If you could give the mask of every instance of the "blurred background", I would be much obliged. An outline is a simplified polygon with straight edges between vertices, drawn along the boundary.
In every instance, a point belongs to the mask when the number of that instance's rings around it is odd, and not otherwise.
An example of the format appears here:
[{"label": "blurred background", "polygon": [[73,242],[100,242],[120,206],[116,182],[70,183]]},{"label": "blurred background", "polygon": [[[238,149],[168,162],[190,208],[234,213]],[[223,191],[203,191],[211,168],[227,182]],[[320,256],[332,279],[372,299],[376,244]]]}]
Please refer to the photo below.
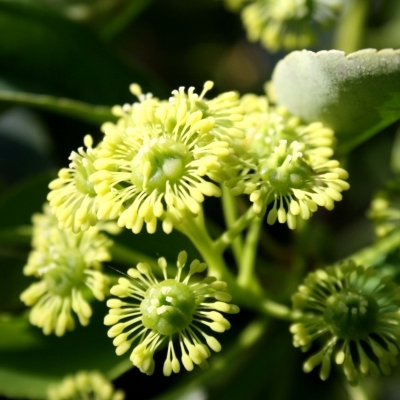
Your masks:
[{"label": "blurred background", "polygon": [[[215,84],[210,96],[231,90],[262,95],[276,63],[289,51],[270,52],[259,44],[249,42],[239,14],[228,10],[222,0],[0,0],[0,310],[3,320],[25,312],[18,295],[30,281],[20,273],[29,250],[29,240],[20,231],[30,223],[31,213],[40,211],[46,196],[48,182],[56,176],[58,169],[67,165],[70,152],[82,145],[83,136],[89,133],[99,140],[101,119],[80,117],[52,109],[39,100],[31,102],[17,95],[22,92],[71,99],[98,106],[109,106],[135,101],[128,88],[130,83],[139,83],[145,92],[152,92],[156,97],[167,98],[172,90],[182,86],[195,86],[199,93],[205,80],[213,80]],[[231,319],[233,329],[225,334],[226,359],[220,358],[221,366],[208,375],[195,371],[164,379],[159,368],[151,378],[134,369],[122,375],[114,370],[115,387],[126,389],[127,399],[245,399],[302,400],[311,397],[336,400],[348,399],[348,394],[335,372],[325,384],[314,374],[305,375],[301,372],[302,354],[292,347],[287,324],[270,320],[267,332],[244,354],[235,352],[240,332],[255,316],[245,310]],[[306,235],[296,241],[297,247],[316,265],[339,259],[374,240],[373,227],[364,216],[372,196],[386,180],[393,176],[392,155],[395,142],[399,147],[398,125],[394,124],[356,149],[351,158],[343,161],[350,174],[351,189],[332,214],[321,211],[314,217]],[[339,34],[338,26],[349,24],[348,11],[359,17],[358,32],[350,49],[400,47],[400,0],[347,0],[339,21],[331,29],[318,31],[317,40],[310,49],[315,51],[336,48],[346,50],[347,42]],[[16,342],[3,341],[0,324],[0,386],[16,372],[34,377],[41,351],[26,353]],[[81,341],[73,332],[67,344],[61,345],[52,337],[47,351],[60,352],[60,358],[74,349],[84,358],[86,350],[92,359],[105,357],[101,349],[106,348],[107,356],[116,358],[111,342],[99,343],[98,352],[89,331]],[[276,298],[288,298],[288,293],[279,293],[280,284],[290,275],[283,264],[272,263],[259,266],[259,274]],[[383,384],[370,383],[370,390],[381,400],[400,399],[400,370],[390,378],[385,378]],[[181,248],[182,238],[174,235],[167,238],[160,233],[145,241],[145,252],[170,244],[171,255]],[[286,246],[293,238],[284,225],[267,228],[279,246]],[[220,212],[218,201],[211,201],[205,206],[218,225]],[[52,369],[44,355],[43,368]],[[157,354],[156,363],[162,363],[163,354]],[[131,237],[126,235],[120,240],[128,243]]]}]

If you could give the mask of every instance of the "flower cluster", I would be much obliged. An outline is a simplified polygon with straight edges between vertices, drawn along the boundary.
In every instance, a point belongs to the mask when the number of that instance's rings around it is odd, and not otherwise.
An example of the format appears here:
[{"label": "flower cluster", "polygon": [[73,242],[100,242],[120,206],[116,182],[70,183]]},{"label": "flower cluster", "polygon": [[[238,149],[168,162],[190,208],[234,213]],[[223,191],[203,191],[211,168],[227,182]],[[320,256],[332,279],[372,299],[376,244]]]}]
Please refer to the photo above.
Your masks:
[{"label": "flower cluster", "polygon": [[298,218],[307,219],[321,206],[331,211],[335,201],[341,201],[341,191],[348,189],[347,174],[332,157],[335,140],[333,131],[316,122],[307,125],[281,107],[270,107],[265,96],[246,95],[241,98],[234,92],[227,92],[207,101],[204,96],[214,86],[209,80],[200,94],[195,93],[194,88],[174,90],[168,101],[156,99],[150,94],[144,95],[138,85],[131,85],[131,91],[140,99],[135,104],[113,107],[114,114],[120,118],[116,123],[107,122],[102,127],[104,138],[95,148],[91,136],[85,136],[86,150],[82,148],[72,153],[70,166],[61,170],[57,179],[50,183],[51,192],[47,196],[53,212],[58,218],[60,228],[70,228],[75,232],[84,231],[104,220],[117,220],[117,224],[139,234],[145,225],[148,233],[154,233],[160,220],[165,233],[169,233],[185,219],[198,216],[206,196],[221,196],[220,183],[229,186],[235,195],[248,193],[255,212],[261,216],[265,213],[269,204],[273,204],[266,221],[271,224],[277,220],[288,225],[292,230],[296,227]]},{"label": "flower cluster", "polygon": [[319,122],[303,125],[297,117],[291,116],[285,109],[268,107],[267,98],[247,95],[242,98],[242,105],[246,112],[244,120],[238,124],[246,133],[246,139],[241,143],[242,152],[236,167],[236,172],[227,182],[227,186],[232,188],[233,194],[249,194],[254,211],[261,216],[265,215],[268,205],[272,203],[266,220],[270,225],[276,222],[285,223],[292,229],[296,227],[298,218],[306,220],[321,206],[331,211],[334,207],[334,202],[342,199],[341,192],[350,188],[345,180],[348,176],[347,172],[339,166],[339,162],[331,159],[335,142],[334,133]]},{"label": "flower cluster", "polygon": [[69,375],[64,378],[60,384],[49,387],[47,398],[49,400],[86,400],[90,399],[97,400],[125,400],[125,393],[121,390],[115,391],[111,383],[98,371],[81,371],[73,375]]},{"label": "flower cluster", "polygon": [[89,323],[92,312],[91,306],[88,301],[92,296],[99,300],[103,300],[108,291],[108,278],[101,273],[102,262],[110,260],[109,248],[112,242],[95,227],[91,227],[85,232],[75,233],[70,229],[60,229],[56,217],[52,215],[49,206],[45,205],[43,214],[34,214],[33,219],[33,234],[32,243],[33,249],[29,255],[28,261],[24,268],[24,274],[37,277],[41,279],[27,288],[20,296],[22,301],[28,306],[32,306],[30,313],[30,322],[34,325],[40,327],[47,336],[54,331],[57,336],[62,336],[68,330],[72,330],[75,324],[72,312],[76,313],[81,324],[85,326]]},{"label": "flower cluster", "polygon": [[268,50],[275,51],[282,49],[287,49],[306,48],[315,41],[315,28],[329,26],[336,20],[342,9],[343,4],[343,0],[229,0],[225,0],[228,7],[233,10],[239,10],[244,3],[251,3],[244,6],[242,13],[242,17],[243,23],[247,31],[247,36],[250,41],[260,41]]},{"label": "flower cluster", "polygon": [[183,88],[173,91],[169,101],[158,100],[150,95],[143,95],[138,85],[131,85],[131,91],[139,97],[139,102],[121,107],[114,107],[113,112],[120,119],[115,123],[107,122],[101,127],[105,137],[95,149],[89,136],[85,140],[86,150],[80,149],[72,154],[70,168],[61,170],[58,178],[50,184],[49,201],[60,222],[61,227],[72,227],[74,231],[85,230],[99,220],[118,219],[118,226],[130,229],[135,233],[140,232],[145,224],[149,233],[155,232],[158,220],[162,220],[163,230],[168,233],[188,215],[195,216],[200,212],[205,196],[221,196],[221,191],[217,184],[227,179],[230,165],[234,162],[235,156],[232,146],[234,140],[243,139],[244,133],[234,125],[244,117],[238,95],[233,92],[224,93],[211,100],[206,100],[204,96],[213,86],[213,82],[206,82],[200,95],[196,94],[191,86],[187,92]]},{"label": "flower cluster", "polygon": [[84,143],[87,149],[79,148],[77,152],[73,151],[70,156],[71,163],[68,168],[64,168],[59,171],[58,178],[52,181],[49,185],[50,191],[47,198],[54,214],[57,216],[60,229],[66,229],[71,228],[73,232],[86,231],[90,226],[95,226],[98,221],[96,215],[98,208],[98,203],[96,193],[92,184],[89,180],[89,176],[95,172],[93,164],[96,159],[97,148],[93,148],[93,140],[91,136],[87,135],[84,139]]},{"label": "flower cluster", "polygon": [[112,325],[107,334],[113,339],[117,355],[125,354],[134,345],[129,359],[141,372],[151,375],[155,367],[153,357],[155,351],[163,341],[168,340],[168,349],[163,371],[166,376],[180,372],[180,364],[173,343],[173,337],[178,336],[182,363],[186,370],[191,371],[196,363],[204,370],[208,365],[207,360],[210,356],[210,348],[218,353],[222,346],[216,339],[205,332],[201,326],[205,326],[216,332],[223,332],[230,328],[230,324],[220,312],[231,313],[239,313],[239,307],[228,303],[232,298],[226,290],[226,283],[207,276],[202,280],[189,283],[193,274],[203,272],[207,266],[196,259],[191,262],[189,271],[185,278],[182,277],[182,271],[187,261],[187,253],[183,250],[178,256],[175,279],[168,278],[166,258],[158,258],[158,264],[163,273],[163,280],[158,280],[153,273],[151,267],[145,263],[140,263],[134,268],[128,270],[128,278],[119,278],[118,285],[111,287],[111,293],[118,297],[107,301],[110,310],[104,321],[105,325]]},{"label": "flower cluster", "polygon": [[332,356],[336,364],[341,365],[346,376],[351,384],[357,384],[359,374],[377,376],[381,374],[390,375],[392,367],[396,365],[400,338],[400,287],[392,281],[392,276],[380,276],[377,269],[358,266],[351,260],[339,266],[331,267],[310,273],[292,299],[294,308],[303,312],[303,317],[301,321],[292,325],[290,329],[293,334],[293,345],[307,351],[311,346],[313,341],[320,339],[325,341],[322,348],[304,363],[304,371],[308,372],[321,363],[320,378],[324,380],[329,377]]},{"label": "flower cluster", "polygon": [[379,191],[374,198],[367,215],[374,221],[376,235],[379,237],[385,236],[400,226],[400,179],[398,179],[388,182],[385,188]]}]

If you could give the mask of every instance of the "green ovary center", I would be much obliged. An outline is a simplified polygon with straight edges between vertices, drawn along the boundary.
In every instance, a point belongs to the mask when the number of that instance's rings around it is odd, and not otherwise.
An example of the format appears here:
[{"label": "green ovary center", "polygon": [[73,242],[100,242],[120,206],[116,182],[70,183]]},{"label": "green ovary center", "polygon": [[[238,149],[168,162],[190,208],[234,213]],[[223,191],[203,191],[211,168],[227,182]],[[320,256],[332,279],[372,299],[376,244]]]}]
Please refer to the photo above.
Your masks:
[{"label": "green ovary center", "polygon": [[171,335],[184,329],[191,323],[195,309],[195,299],[193,294],[187,285],[176,281],[172,279],[168,279],[148,289],[142,302],[141,301],[140,309],[142,313],[142,322],[145,327],[156,331],[162,335]]},{"label": "green ovary center", "polygon": [[92,197],[96,196],[96,192],[95,192],[93,183],[90,182],[88,173],[84,167],[80,166],[76,168],[76,172],[74,177],[75,183],[77,190],[81,192],[83,194],[88,195]]},{"label": "green ovary center", "polygon": [[276,160],[266,160],[260,163],[259,169],[259,173],[264,181],[268,182],[278,193],[285,194],[291,189],[306,189],[309,181],[313,174],[312,170],[306,162],[300,158],[290,161],[286,158],[280,162],[276,162]]},{"label": "green ovary center", "polygon": [[48,290],[54,294],[64,296],[70,295],[72,288],[76,288],[81,286],[84,284],[86,277],[84,272],[86,268],[86,265],[83,256],[80,252],[73,249],[70,249],[62,254],[47,267],[44,269],[44,279],[47,284]]},{"label": "green ovary center", "polygon": [[131,162],[131,181],[136,187],[149,193],[156,190],[164,193],[167,182],[174,183],[179,182],[185,172],[186,165],[191,161],[191,156],[188,147],[171,139],[162,138],[157,140],[152,140],[140,150]]},{"label": "green ovary center", "polygon": [[379,307],[376,301],[372,296],[359,293],[356,289],[346,289],[338,293],[330,296],[327,301],[327,307],[324,313],[324,319],[332,333],[339,338],[350,340],[357,340],[365,338],[374,331],[379,313]]}]

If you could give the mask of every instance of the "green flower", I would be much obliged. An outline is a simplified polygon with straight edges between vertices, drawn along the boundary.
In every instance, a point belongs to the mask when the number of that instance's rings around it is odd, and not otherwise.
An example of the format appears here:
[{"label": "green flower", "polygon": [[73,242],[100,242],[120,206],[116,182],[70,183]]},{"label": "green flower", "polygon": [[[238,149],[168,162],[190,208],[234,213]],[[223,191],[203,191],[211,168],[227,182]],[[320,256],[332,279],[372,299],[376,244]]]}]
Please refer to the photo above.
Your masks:
[{"label": "green flower", "polygon": [[358,266],[351,260],[339,266],[317,271],[310,273],[297,293],[292,297],[294,308],[303,311],[304,315],[301,321],[292,325],[290,329],[293,334],[293,345],[307,351],[311,346],[313,341],[318,339],[324,343],[321,349],[304,363],[304,371],[309,372],[321,363],[320,378],[324,380],[328,378],[331,366],[331,358],[342,367],[347,378],[351,384],[357,384],[359,374],[377,376],[381,373],[389,376],[392,367],[396,365],[399,350],[400,332],[399,324],[400,288],[393,282],[391,276],[380,277],[377,269]]},{"label": "green flower", "polygon": [[235,159],[230,142],[234,136],[244,137],[244,133],[234,127],[234,122],[241,117],[238,96],[233,93],[223,94],[210,101],[203,100],[204,95],[213,85],[207,81],[200,96],[194,93],[194,88],[189,88],[187,95],[181,87],[179,91],[175,91],[169,101],[160,101],[149,96],[143,96],[137,85],[132,88],[141,101],[130,106],[126,105],[113,110],[121,117],[116,124],[107,123],[102,126],[105,136],[93,166],[98,170],[89,177],[99,197],[99,209],[96,216],[100,219],[118,219],[118,226],[130,229],[135,233],[139,233],[145,223],[148,233],[155,233],[158,219],[162,220],[163,230],[168,233],[188,215],[195,216],[200,213],[205,196],[221,196],[221,189],[213,182],[222,182],[229,177],[227,166]]},{"label": "green flower", "polygon": [[50,191],[47,198],[54,214],[56,215],[59,221],[59,228],[64,229],[70,228],[76,233],[80,231],[86,231],[91,226],[95,226],[98,221],[96,215],[98,208],[97,196],[92,183],[89,180],[89,176],[95,172],[93,164],[96,159],[98,148],[93,148],[93,140],[88,134],[83,141],[87,149],[79,148],[77,152],[72,152],[69,158],[71,161],[69,168],[64,168],[59,171],[58,178],[52,181],[49,185]]},{"label": "green flower", "polygon": [[267,216],[267,223],[273,225],[277,220],[281,223],[286,223],[291,230],[296,228],[298,218],[309,219],[319,206],[324,207],[329,210],[334,209],[334,201],[340,201],[342,197],[341,192],[349,188],[349,184],[343,180],[348,178],[347,172],[339,166],[339,162],[335,160],[327,160],[323,158],[314,159],[312,164],[305,158],[302,151],[305,147],[300,143],[295,141],[288,145],[288,140],[280,140],[278,146],[273,149],[272,153],[259,157],[255,154],[249,153],[241,159],[240,173],[227,182],[227,186],[232,188],[233,195],[248,194],[253,205],[254,212],[262,216],[271,202],[272,204]]},{"label": "green flower", "polygon": [[231,313],[239,313],[239,307],[227,303],[232,299],[226,289],[226,283],[210,277],[189,284],[193,274],[203,272],[207,265],[194,260],[186,277],[182,279],[182,272],[187,260],[187,253],[183,251],[178,255],[176,277],[172,279],[167,277],[167,261],[159,257],[158,264],[163,272],[164,280],[158,280],[153,274],[150,265],[140,262],[135,269],[128,269],[129,278],[120,278],[118,284],[111,289],[112,294],[125,300],[113,299],[106,301],[111,310],[103,322],[107,325],[112,325],[107,335],[113,339],[117,355],[125,354],[133,344],[134,348],[130,356],[131,363],[150,376],[154,370],[153,354],[163,341],[168,341],[168,349],[163,371],[166,376],[180,372],[180,364],[173,343],[173,337],[178,336],[182,363],[189,372],[197,364],[203,369],[208,367],[207,359],[211,354],[209,348],[217,352],[222,348],[219,342],[203,330],[203,325],[216,332],[223,332],[231,327],[220,312]]},{"label": "green flower", "polygon": [[[249,2],[250,4],[244,6],[242,13],[242,19],[250,41],[260,41],[265,47],[271,51],[276,51],[282,49],[306,48],[315,41],[315,28],[318,26],[325,27],[331,25],[337,18],[342,9],[343,4],[343,0],[254,0]],[[225,0],[228,7],[234,10],[239,8],[246,1],[229,0]]]},{"label": "green flower", "polygon": [[33,249],[29,255],[27,264],[24,268],[24,274],[41,278],[38,282],[32,284],[20,296],[21,300],[28,306],[32,306],[30,313],[30,323],[43,329],[44,334],[48,335],[54,331],[57,336],[62,336],[68,330],[74,329],[75,324],[72,311],[76,313],[81,324],[87,326],[93,312],[88,301],[92,296],[99,300],[103,300],[108,291],[108,278],[101,273],[102,262],[110,260],[109,248],[112,243],[106,236],[100,233],[98,228],[92,227],[85,232],[74,234],[71,229],[60,229],[56,217],[52,215],[48,206],[45,206],[43,214],[34,214],[33,219],[33,236],[32,243]]},{"label": "green flower", "polygon": [[303,124],[299,117],[291,115],[284,107],[270,107],[266,96],[257,96],[253,94],[246,94],[241,99],[241,105],[245,112],[244,119],[237,123],[238,127],[245,132],[246,136],[242,144],[243,147],[249,151],[254,153],[259,159],[269,155],[273,152],[275,147],[279,146],[281,140],[286,140],[289,147],[294,141],[299,144],[304,157],[310,165],[319,164],[324,160],[326,161],[333,155],[336,142],[333,130],[326,127],[320,122],[314,122],[310,124]]},{"label": "green flower", "polygon": [[374,223],[376,235],[380,237],[385,236],[394,230],[400,227],[400,178],[387,183],[385,188],[378,192],[371,203],[368,213],[368,217],[372,219]]},{"label": "green flower", "polygon": [[98,371],[81,371],[74,375],[69,375],[64,378],[60,384],[49,387],[47,398],[49,400],[87,400],[91,399],[96,400],[125,400],[125,393],[121,390],[115,391],[111,383]]}]

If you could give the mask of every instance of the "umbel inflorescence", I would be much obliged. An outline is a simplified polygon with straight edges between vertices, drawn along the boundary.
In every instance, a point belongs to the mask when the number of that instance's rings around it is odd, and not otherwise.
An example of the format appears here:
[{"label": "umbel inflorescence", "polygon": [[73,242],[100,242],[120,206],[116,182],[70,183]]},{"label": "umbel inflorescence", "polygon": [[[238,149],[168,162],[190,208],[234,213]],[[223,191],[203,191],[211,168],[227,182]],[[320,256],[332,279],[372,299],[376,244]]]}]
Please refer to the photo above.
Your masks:
[{"label": "umbel inflorescence", "polygon": [[[112,338],[118,355],[124,354],[133,346],[130,359],[135,366],[148,375],[153,373],[155,365],[153,357],[155,351],[164,341],[168,342],[167,356],[163,368],[164,375],[169,376],[180,371],[180,359],[186,370],[192,370],[195,363],[205,370],[208,366],[207,359],[211,354],[210,349],[217,352],[221,350],[221,345],[214,337],[206,333],[207,327],[210,331],[223,332],[230,328],[230,323],[221,313],[238,313],[239,307],[228,303],[231,299],[225,282],[219,281],[212,277],[207,277],[199,281],[193,280],[192,275],[203,272],[207,266],[196,259],[191,262],[187,275],[183,278],[182,273],[187,261],[187,253],[183,251],[178,255],[176,276],[172,279],[168,277],[166,260],[159,257],[158,264],[163,273],[163,280],[157,279],[148,264],[140,263],[134,268],[128,270],[128,278],[120,278],[117,285],[111,287],[111,293],[119,298],[107,300],[110,310],[104,321],[105,325],[112,325],[107,335]],[[178,340],[180,357],[178,356],[172,340],[176,336]]]},{"label": "umbel inflorescence", "polygon": [[110,382],[98,371],[80,371],[74,375],[67,375],[58,385],[54,385],[49,388],[47,396],[47,400],[125,400],[125,393],[121,390],[115,390]]},{"label": "umbel inflorescence", "polygon": [[103,262],[111,259],[109,249],[112,243],[108,237],[101,233],[99,227],[92,227],[85,232],[75,233],[70,229],[60,229],[56,217],[51,214],[50,208],[46,203],[43,214],[34,214],[33,219],[33,230],[32,245],[33,249],[29,255],[28,261],[24,268],[24,274],[36,277],[40,280],[32,284],[21,294],[21,300],[28,306],[32,306],[29,317],[32,324],[42,328],[46,336],[54,331],[57,336],[62,336],[68,330],[72,330],[75,325],[73,312],[77,315],[80,323],[85,326],[89,323],[92,311],[89,301],[92,297],[103,301],[109,290],[109,280],[101,271]]},{"label": "umbel inflorescence", "polygon": [[113,111],[119,118],[117,123],[105,123],[102,128],[104,135],[102,142],[94,149],[90,138],[84,139],[88,150],[80,149],[72,154],[70,168],[61,170],[58,178],[50,184],[49,201],[63,228],[72,226],[75,231],[85,230],[97,220],[117,219],[119,226],[128,228],[137,234],[146,224],[147,232],[152,233],[156,230],[157,220],[162,220],[163,230],[168,233],[186,216],[195,216],[200,212],[205,196],[221,196],[221,191],[218,184],[227,179],[229,166],[235,159],[232,146],[234,138],[243,138],[243,131],[235,127],[235,122],[243,118],[238,95],[233,92],[225,93],[211,100],[205,100],[204,95],[212,86],[212,82],[206,82],[203,92],[198,96],[191,87],[186,94],[183,88],[173,92],[169,101],[161,101],[149,95],[142,95],[139,85],[132,85],[131,89],[139,98],[139,102],[121,107],[114,107]]},{"label": "umbel inflorescence", "polygon": [[375,269],[358,266],[350,260],[340,266],[330,267],[310,273],[296,294],[292,297],[294,308],[303,312],[302,321],[292,325],[290,329],[293,334],[293,344],[305,351],[309,350],[313,342],[320,342],[322,347],[304,363],[304,371],[309,372],[321,363],[320,376],[323,380],[327,379],[330,373],[332,359],[343,368],[344,373],[351,384],[357,384],[360,373],[365,376],[389,375],[392,369],[397,363],[397,356],[399,352],[400,328],[400,287],[392,281],[392,276],[383,276]]},{"label": "umbel inflorescence", "polygon": [[341,191],[349,189],[349,184],[344,180],[348,178],[347,172],[339,166],[339,162],[331,159],[335,142],[334,132],[318,122],[307,125],[302,124],[300,120],[281,108],[269,108],[267,98],[247,95],[241,99],[245,114],[244,120],[238,124],[246,133],[245,139],[241,144],[242,155],[234,167],[235,173],[226,183],[234,194],[248,194],[255,213],[262,217],[267,211],[267,222],[272,225],[277,221],[287,224],[290,229],[295,229],[299,218],[305,220],[309,219],[319,206],[330,210],[334,209],[334,202],[342,199]]},{"label": "umbel inflorescence", "polygon": [[241,99],[236,92],[228,92],[211,99],[204,97],[214,84],[208,81],[198,96],[193,88],[174,90],[169,100],[160,100],[148,94],[144,95],[137,84],[130,87],[140,100],[130,105],[116,106],[113,110],[118,119],[116,123],[107,122],[102,126],[103,140],[95,147],[91,137],[87,136],[84,141],[86,147],[72,153],[70,166],[61,170],[57,179],[51,182],[48,199],[61,228],[70,228],[75,232],[84,231],[104,220],[116,220],[118,225],[139,233],[145,225],[148,233],[154,233],[160,220],[164,232],[169,233],[186,218],[194,218],[202,212],[202,204],[207,196],[221,196],[221,185],[228,185],[234,195],[248,194],[256,214],[261,218],[268,210],[267,223],[286,223],[293,230],[299,218],[306,220],[317,210],[318,206],[331,210],[342,197],[341,192],[348,189],[347,174],[332,157],[335,140],[333,131],[316,122],[307,125],[281,108],[270,107],[265,96],[244,95]]},{"label": "umbel inflorescence", "polygon": [[317,28],[322,28],[332,25],[339,16],[344,4],[344,0],[225,0],[226,6],[232,10],[236,11],[242,8],[241,14],[242,20],[247,32],[248,39],[251,41],[260,41],[264,47],[271,51],[276,51],[282,49],[297,49],[306,48],[315,42]]}]

